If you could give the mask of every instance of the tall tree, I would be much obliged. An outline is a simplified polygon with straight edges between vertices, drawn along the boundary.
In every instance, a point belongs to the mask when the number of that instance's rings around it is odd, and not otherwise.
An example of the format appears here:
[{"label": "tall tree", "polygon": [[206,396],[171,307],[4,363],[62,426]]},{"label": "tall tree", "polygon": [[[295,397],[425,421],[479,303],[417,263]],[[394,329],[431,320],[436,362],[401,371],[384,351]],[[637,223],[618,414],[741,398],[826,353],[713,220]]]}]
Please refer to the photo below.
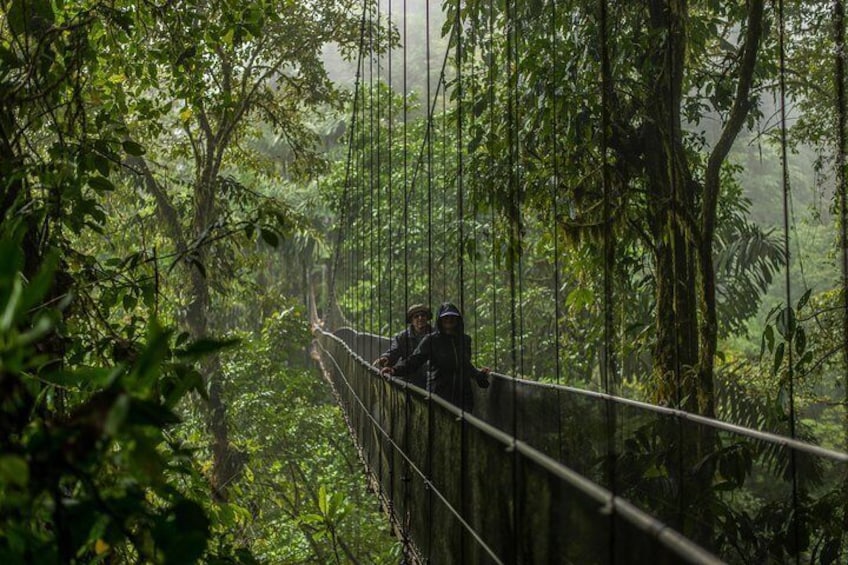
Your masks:
[{"label": "tall tree", "polygon": [[[576,242],[598,239],[605,229],[621,241],[619,259],[639,248],[650,254],[654,320],[653,368],[657,400],[710,415],[714,414],[713,372],[719,328],[716,292],[716,232],[721,218],[732,219],[734,214],[721,214],[723,204],[735,198],[726,158],[742,127],[758,113],[756,90],[773,67],[761,61],[766,19],[763,1],[716,3],[679,0],[646,0],[636,3],[607,3],[608,16],[601,20],[601,2],[515,3],[511,14],[481,1],[461,11],[477,30],[493,29],[491,33],[469,33],[465,40],[483,53],[477,74],[466,71],[467,80],[478,80],[477,96],[467,103],[467,112],[479,115],[482,108],[500,115],[506,98],[513,95],[521,154],[517,164],[523,174],[524,203],[543,212],[552,205],[550,182],[556,182],[559,205],[571,211],[557,219],[559,227]],[[516,45],[512,47],[521,84],[530,86],[508,94],[479,70],[508,64],[504,29],[514,34]],[[482,117],[477,123],[492,123],[488,150],[507,156],[502,121]],[[494,160],[496,169],[480,176],[485,186],[504,186],[511,173],[500,168],[507,158]],[[776,256],[768,250],[744,269],[771,273]],[[699,124],[707,110],[722,124],[713,140]],[[603,174],[609,172],[610,218],[602,217]],[[762,238],[763,234],[744,221],[725,224],[743,230],[740,235]],[[606,148],[602,147],[601,116],[609,115]],[[607,48],[609,65],[602,65],[602,44]],[[501,198],[505,217],[510,218],[508,199]]]},{"label": "tall tree", "polygon": [[[124,46],[126,57],[116,62],[116,72],[128,99],[127,125],[136,155],[126,161],[127,168],[139,177],[141,185],[154,197],[163,228],[187,266],[184,321],[192,336],[200,339],[214,332],[213,291],[220,283],[221,241],[237,230],[258,235],[272,244],[280,239],[271,226],[288,221],[284,209],[275,209],[270,201],[259,199],[230,175],[234,163],[250,164],[262,171],[261,161],[250,142],[258,119],[272,124],[276,133],[290,146],[293,157],[288,164],[288,174],[307,174],[321,164],[314,153],[316,137],[307,124],[308,112],[340,102],[340,94],[327,78],[321,57],[323,47],[334,42],[347,54],[361,42],[361,4],[353,0],[320,2],[189,2],[142,12],[128,30],[128,44]],[[239,467],[230,446],[220,370],[216,358],[207,359],[204,369],[210,401],[209,425],[213,435],[214,489],[223,496]],[[168,156],[167,165],[149,162],[135,142],[163,148]],[[238,206],[252,210],[240,216],[233,211]]]}]

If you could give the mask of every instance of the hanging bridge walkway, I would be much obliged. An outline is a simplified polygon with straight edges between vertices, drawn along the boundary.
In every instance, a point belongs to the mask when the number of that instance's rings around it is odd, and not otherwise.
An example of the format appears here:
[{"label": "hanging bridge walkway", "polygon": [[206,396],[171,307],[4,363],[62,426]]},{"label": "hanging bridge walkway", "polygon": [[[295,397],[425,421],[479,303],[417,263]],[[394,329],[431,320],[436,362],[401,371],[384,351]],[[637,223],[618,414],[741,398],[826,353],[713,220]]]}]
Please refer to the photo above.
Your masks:
[{"label": "hanging bridge walkway", "polygon": [[[848,455],[804,442],[802,421],[822,414],[819,405],[796,411],[795,380],[828,366],[828,416],[816,424],[840,450],[846,444],[845,395],[848,386],[848,201],[843,1],[804,12],[784,14],[783,3],[749,0],[732,15],[725,3],[566,1],[445,2],[444,19],[437,23],[430,2],[362,2],[361,38],[347,139],[344,179],[337,188],[334,256],[323,281],[327,317],[370,332],[391,332],[412,303],[454,300],[473,331],[474,356],[513,375],[492,374],[490,388],[475,390],[473,414],[398,378],[385,379],[368,363],[386,349],[386,338],[349,329],[316,330],[316,346],[369,473],[411,561],[435,563],[842,563],[848,555]],[[825,36],[807,22],[832,19],[834,37],[810,48],[820,54],[833,50],[835,128],[819,124],[833,147],[824,162],[833,163],[833,245],[841,250],[840,272],[814,294],[804,275],[793,277],[790,251],[800,247],[792,203],[787,114],[802,114],[810,89],[787,93],[785,62]],[[720,335],[743,336],[768,291],[775,307],[765,320],[760,359],[745,349],[742,369],[721,359],[722,381],[716,379]],[[649,389],[667,404],[713,414],[737,408],[738,421],[787,434],[782,436],[615,396],[624,380]],[[783,237],[750,220],[745,181],[767,202],[779,184]],[[746,124],[757,145],[771,136],[772,158],[760,148],[758,182],[742,179],[735,164],[755,161],[749,151],[731,159],[730,151]],[[515,378],[522,374],[561,383],[566,368],[569,382],[596,382],[603,393]],[[770,392],[740,388],[738,397],[713,394],[751,376]],[[812,351],[804,323],[829,353]],[[789,61],[807,73],[809,59]],[[770,376],[760,366],[767,346]],[[782,269],[782,298],[773,288]],[[818,106],[807,118],[822,122]],[[767,182],[765,170],[782,177]]]},{"label": "hanging bridge walkway", "polygon": [[[322,365],[333,386],[370,477],[413,561],[436,563],[768,563],[769,543],[804,543],[808,557],[821,544],[846,543],[827,530],[840,527],[812,514],[794,515],[787,532],[771,531],[738,518],[775,513],[774,528],[780,528],[798,496],[817,499],[824,505],[840,500],[848,465],[848,455],[798,441],[729,424],[696,415],[585,390],[518,379],[493,373],[491,388],[477,390],[473,415],[400,379],[384,379],[366,360],[375,358],[389,343],[385,338],[344,328],[333,333],[315,330]],[[787,471],[792,463],[800,470],[796,475]],[[793,484],[794,476],[805,484]]]}]

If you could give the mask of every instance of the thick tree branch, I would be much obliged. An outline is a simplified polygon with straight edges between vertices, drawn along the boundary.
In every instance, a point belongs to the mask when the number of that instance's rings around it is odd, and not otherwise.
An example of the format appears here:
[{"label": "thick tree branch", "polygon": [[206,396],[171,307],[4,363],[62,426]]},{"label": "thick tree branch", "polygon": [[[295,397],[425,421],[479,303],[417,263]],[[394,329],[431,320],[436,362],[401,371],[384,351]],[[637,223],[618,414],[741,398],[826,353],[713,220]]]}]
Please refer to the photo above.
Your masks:
[{"label": "thick tree branch", "polygon": [[701,234],[705,245],[711,245],[715,228],[718,198],[720,190],[720,170],[731,148],[749,113],[750,107],[750,95],[753,82],[756,62],[763,31],[764,0],[750,0],[747,19],[748,23],[744,42],[741,48],[741,62],[737,87],[730,114],[718,141],[709,156],[705,174],[701,229]]},{"label": "thick tree branch", "polygon": [[168,196],[156,180],[145,159],[135,156],[128,156],[124,163],[125,168],[135,175],[141,187],[155,198],[157,210],[157,214],[166,227],[167,232],[180,255],[184,255],[188,248],[185,236],[179,218],[179,214]]}]

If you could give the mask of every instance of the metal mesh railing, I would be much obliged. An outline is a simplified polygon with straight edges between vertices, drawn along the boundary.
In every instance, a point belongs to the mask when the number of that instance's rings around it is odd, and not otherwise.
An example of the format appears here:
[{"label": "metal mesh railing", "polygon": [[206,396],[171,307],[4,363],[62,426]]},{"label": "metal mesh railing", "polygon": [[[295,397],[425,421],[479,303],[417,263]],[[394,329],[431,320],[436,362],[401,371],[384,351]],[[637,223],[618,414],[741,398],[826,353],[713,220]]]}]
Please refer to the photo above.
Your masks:
[{"label": "metal mesh railing", "polygon": [[[674,410],[575,388],[516,379],[493,373],[490,389],[475,389],[474,416],[524,443],[567,468],[638,507],[728,562],[751,563],[797,561],[808,563],[836,563],[848,558],[848,489],[848,455],[798,441]],[[381,349],[380,337],[352,332],[345,343],[369,360],[371,351]]]},{"label": "metal mesh railing", "polygon": [[627,501],[524,442],[426,392],[397,379],[385,380],[366,362],[379,354],[379,347],[368,345],[361,355],[353,352],[347,343],[362,345],[363,337],[349,331],[345,340],[321,331],[317,335],[324,362],[370,471],[374,474],[394,516],[422,557],[433,563],[718,563],[719,559]]}]

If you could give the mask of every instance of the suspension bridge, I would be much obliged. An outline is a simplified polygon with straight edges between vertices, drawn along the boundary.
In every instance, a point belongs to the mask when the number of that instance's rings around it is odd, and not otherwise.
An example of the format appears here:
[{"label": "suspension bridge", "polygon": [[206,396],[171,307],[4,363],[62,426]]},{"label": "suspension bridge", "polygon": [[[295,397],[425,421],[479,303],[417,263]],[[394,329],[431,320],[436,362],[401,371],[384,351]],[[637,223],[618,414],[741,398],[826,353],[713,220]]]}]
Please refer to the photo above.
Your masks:
[{"label": "suspension bridge", "polygon": [[[794,381],[810,364],[797,319],[810,295],[794,296],[790,257],[791,199],[785,58],[789,41],[783,2],[748,1],[738,34],[717,39],[734,43],[737,97],[728,99],[726,119],[701,169],[688,164],[683,105],[686,8],[675,2],[647,2],[649,37],[634,58],[657,67],[639,102],[633,102],[633,80],[616,34],[629,34],[627,8],[599,2],[450,2],[438,24],[427,1],[415,21],[404,2],[365,2],[333,269],[326,290],[326,322],[314,330],[318,358],[342,407],[368,475],[412,563],[690,563],[841,562],[848,553],[848,454],[800,438]],[[784,223],[779,262],[785,273],[785,301],[768,344],[781,383],[780,434],[718,420],[714,374],[718,325],[716,286],[729,293],[716,273],[716,207],[721,195],[720,166],[750,110],[757,52],[770,44],[777,53],[774,78]],[[489,389],[475,389],[472,413],[402,379],[382,376],[372,363],[387,347],[409,304],[455,299],[469,322],[476,364],[495,366]],[[837,351],[845,351],[841,375],[848,375],[848,240],[846,236],[844,56],[833,63],[839,147],[835,152],[834,195],[841,267]],[[622,382],[639,380],[639,371],[654,372],[662,406],[621,397]],[[409,52],[423,52],[425,78],[415,94],[409,86]],[[635,319],[649,336],[648,363],[625,334]],[[835,50],[844,53],[844,21],[840,1],[831,10]],[[643,111],[635,147],[617,113]],[[582,261],[593,274],[581,281],[565,280],[566,261]],[[587,311],[581,323],[598,331],[569,328],[565,307]],[[590,97],[577,110],[557,102],[582,87]],[[568,58],[582,41],[590,41],[584,70]],[[442,58],[435,57],[435,29],[444,30]],[[596,390],[564,384],[593,381]],[[722,402],[735,402],[731,384]],[[621,280],[642,277],[643,287]],[[570,147],[576,134],[586,146]],[[636,296],[647,285],[649,300]]]}]

